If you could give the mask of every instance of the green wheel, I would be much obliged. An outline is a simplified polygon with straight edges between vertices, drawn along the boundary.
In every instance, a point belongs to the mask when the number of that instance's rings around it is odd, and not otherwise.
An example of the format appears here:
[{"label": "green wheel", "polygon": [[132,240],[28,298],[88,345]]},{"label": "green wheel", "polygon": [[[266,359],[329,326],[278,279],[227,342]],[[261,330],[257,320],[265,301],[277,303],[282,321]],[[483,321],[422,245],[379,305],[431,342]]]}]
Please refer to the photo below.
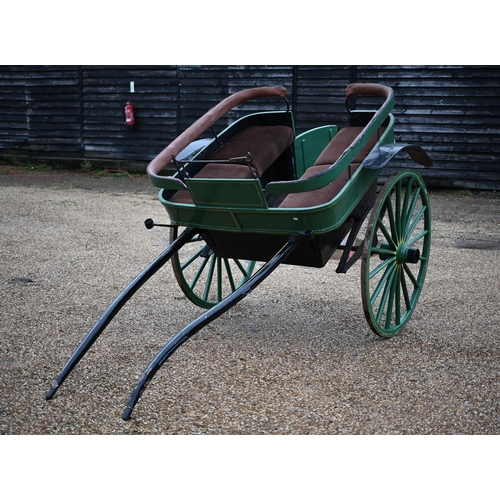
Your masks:
[{"label": "green wheel", "polygon": [[[173,256],[172,261],[173,270],[180,287],[184,293],[192,302],[201,307],[208,309],[216,305],[246,282],[252,275],[255,265],[255,261],[250,261],[218,257],[214,254],[201,235],[197,235],[178,252]],[[170,241],[173,242],[178,237],[179,227],[172,227],[170,231]]]},{"label": "green wheel", "polygon": [[361,277],[363,308],[368,324],[377,335],[384,337],[392,337],[400,331],[408,321],[415,308],[423,286],[429,258],[431,239],[431,218],[429,201],[424,181],[418,173],[411,171],[402,171],[388,179],[378,196],[369,220],[364,245],[361,269]]}]

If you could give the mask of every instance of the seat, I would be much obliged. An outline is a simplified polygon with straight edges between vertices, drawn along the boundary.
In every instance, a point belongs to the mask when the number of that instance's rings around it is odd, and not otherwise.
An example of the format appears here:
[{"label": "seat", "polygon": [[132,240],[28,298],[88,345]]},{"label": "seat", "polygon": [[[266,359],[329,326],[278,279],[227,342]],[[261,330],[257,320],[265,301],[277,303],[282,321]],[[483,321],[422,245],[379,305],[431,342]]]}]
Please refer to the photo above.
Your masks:
[{"label": "seat", "polygon": [[[244,157],[250,154],[251,158],[251,166],[229,163],[208,163],[193,177],[212,179],[251,179],[256,176],[261,177],[265,172],[293,142],[294,138],[293,130],[289,127],[281,125],[270,126],[251,126],[236,135],[209,157],[210,160],[226,160],[238,157]],[[179,190],[169,200],[178,203],[194,203],[188,190]]]},{"label": "seat", "polygon": [[[381,128],[378,134],[374,134],[356,157],[351,164],[349,169],[345,169],[339,177],[329,184],[321,188],[315,190],[298,193],[294,193],[288,194],[279,206],[281,208],[304,208],[316,206],[329,202],[339,193],[346,184],[350,178],[359,167],[364,159],[370,152],[385,129]],[[302,175],[301,179],[306,179],[324,172],[332,166],[363,131],[364,127],[347,127],[340,130],[321,153],[313,165]]]}]

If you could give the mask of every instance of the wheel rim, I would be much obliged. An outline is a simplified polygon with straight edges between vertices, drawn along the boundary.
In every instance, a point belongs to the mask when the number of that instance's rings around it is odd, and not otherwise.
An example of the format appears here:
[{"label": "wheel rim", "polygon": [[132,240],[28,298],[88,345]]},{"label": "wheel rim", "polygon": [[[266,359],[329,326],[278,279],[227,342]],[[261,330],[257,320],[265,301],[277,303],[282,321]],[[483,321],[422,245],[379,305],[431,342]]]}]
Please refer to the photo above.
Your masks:
[{"label": "wheel rim", "polygon": [[420,175],[412,171],[405,171],[391,177],[384,186],[377,199],[370,218],[365,239],[361,273],[363,307],[367,321],[374,332],[383,337],[392,337],[402,329],[408,321],[415,308],[423,286],[429,258],[431,237],[431,222],[430,207],[425,185]]},{"label": "wheel rim", "polygon": [[[218,257],[210,249],[201,235],[197,235],[178,252],[172,257],[172,266],[177,280],[185,295],[194,303],[201,307],[209,309],[217,304],[245,283],[252,275],[255,265],[255,261],[250,261]],[[172,227],[170,234],[171,243],[177,238],[179,227]]]}]

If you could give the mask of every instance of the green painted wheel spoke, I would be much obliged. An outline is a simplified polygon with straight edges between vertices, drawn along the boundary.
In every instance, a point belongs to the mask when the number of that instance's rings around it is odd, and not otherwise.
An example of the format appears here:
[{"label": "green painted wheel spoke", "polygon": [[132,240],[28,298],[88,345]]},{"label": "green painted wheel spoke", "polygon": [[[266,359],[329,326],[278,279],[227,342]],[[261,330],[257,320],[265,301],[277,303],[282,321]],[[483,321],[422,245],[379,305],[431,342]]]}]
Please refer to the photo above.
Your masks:
[{"label": "green painted wheel spoke", "polygon": [[379,295],[389,276],[390,272],[390,268],[387,268],[384,273],[370,297],[370,304],[373,308],[373,306]]},{"label": "green painted wheel spoke", "polygon": [[371,255],[380,255],[389,257],[393,257],[396,255],[396,251],[391,249],[384,248],[378,247],[373,247],[371,250]]},{"label": "green painted wheel spoke", "polygon": [[233,293],[236,289],[231,269],[227,258],[224,258],[224,262],[230,285],[232,291]]},{"label": "green painted wheel spoke", "polygon": [[401,209],[402,218],[401,225],[402,230],[402,234],[406,233],[407,224],[408,220],[408,214],[409,216],[408,209],[409,199],[411,194],[413,182],[413,179],[410,178],[408,181],[405,192],[404,200],[403,205]]},{"label": "green painted wheel spoke", "polygon": [[395,299],[396,292],[396,288],[398,284],[397,276],[398,272],[396,270],[391,281],[391,285],[388,288],[389,292],[388,293],[388,301],[386,313],[385,324],[386,329],[390,328],[392,319]]},{"label": "green painted wheel spoke", "polygon": [[406,238],[409,238],[417,225],[419,221],[420,221],[426,210],[426,206],[422,206],[418,213],[413,220],[406,232]]},{"label": "green painted wheel spoke", "polygon": [[395,194],[395,206],[396,204],[395,213],[395,226],[397,233],[396,232],[398,242],[402,233],[401,218],[401,181],[396,185]]},{"label": "green painted wheel spoke", "polygon": [[395,269],[395,266],[391,266],[386,269],[383,276],[381,278],[372,294],[370,298],[370,303],[372,307],[375,303],[380,293],[393,273]]},{"label": "green painted wheel spoke", "polygon": [[248,277],[249,275],[249,274],[242,265],[238,259],[234,259],[233,262],[238,266],[242,273],[244,277]]},{"label": "green painted wheel spoke", "polygon": [[416,242],[428,234],[428,232],[426,229],[419,234],[414,237],[410,240],[406,242],[406,246],[410,247]]},{"label": "green painted wheel spoke", "polygon": [[216,262],[216,257],[214,253],[211,257],[210,261],[210,265],[209,269],[203,297],[204,300],[207,301],[211,286]]},{"label": "green painted wheel spoke", "polygon": [[395,324],[398,325],[401,323],[401,279],[402,273],[400,267],[398,267],[397,272],[395,283]]},{"label": "green painted wheel spoke", "polygon": [[405,275],[402,271],[401,273],[401,287],[403,292],[403,296],[405,301],[406,308],[409,312],[411,309],[411,303],[406,282]]},{"label": "green painted wheel spoke", "polygon": [[218,257],[217,260],[217,299],[219,303],[222,299],[222,261],[220,257]]},{"label": "green painted wheel spoke", "polygon": [[391,235],[383,223],[383,221],[379,219],[377,222],[377,228],[380,229],[386,239],[388,243],[393,249],[397,249],[397,246]]},{"label": "green painted wheel spoke", "polygon": [[395,259],[395,257],[393,257],[393,258],[385,260],[374,269],[370,272],[368,277],[370,281],[375,276],[382,270],[393,263],[394,263]]},{"label": "green painted wheel spoke", "polygon": [[403,266],[406,273],[412,282],[414,286],[414,287],[418,289],[420,286],[417,280],[414,276],[413,274],[406,263],[402,265]]},{"label": "green painted wheel spoke", "polygon": [[395,267],[390,270],[392,271],[385,284],[384,292],[383,292],[376,318],[380,324],[381,319],[386,307],[388,297],[392,288],[392,284],[394,279],[394,273]]},{"label": "green painted wheel spoke", "polygon": [[[399,234],[394,216],[394,213],[391,197],[387,198],[387,211],[389,219],[392,236],[391,238],[392,242],[391,244],[395,247],[398,245],[393,244],[399,240]],[[385,235],[387,239],[387,236],[384,232],[384,237]],[[390,243],[389,238],[388,241]]]},{"label": "green painted wheel spoke", "polygon": [[[420,196],[421,191],[420,187],[417,186],[413,194],[412,200],[406,216],[407,224],[408,225],[412,219],[412,215],[415,209],[418,200]],[[407,236],[408,234],[408,229],[406,232]]]},{"label": "green painted wheel spoke", "polygon": [[203,248],[197,252],[181,266],[181,270],[184,270],[199,257],[203,250]]},{"label": "green painted wheel spoke", "polygon": [[408,211],[408,217],[414,211],[416,204],[420,196],[421,190],[422,189],[418,186],[416,186],[415,190],[413,193],[413,195],[409,210]]},{"label": "green painted wheel spoke", "polygon": [[201,265],[191,283],[191,285],[189,285],[189,288],[193,291],[202,273],[208,262],[208,259],[203,259],[203,261]]}]

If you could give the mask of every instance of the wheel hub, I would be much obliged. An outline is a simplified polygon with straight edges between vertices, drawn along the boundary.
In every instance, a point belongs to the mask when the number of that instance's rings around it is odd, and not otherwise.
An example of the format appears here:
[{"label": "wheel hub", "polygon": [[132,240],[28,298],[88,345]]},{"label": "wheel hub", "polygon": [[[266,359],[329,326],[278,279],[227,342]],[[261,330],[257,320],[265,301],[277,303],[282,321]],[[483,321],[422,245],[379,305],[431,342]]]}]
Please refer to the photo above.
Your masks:
[{"label": "wheel hub", "polygon": [[420,250],[417,248],[412,248],[402,244],[398,246],[396,254],[396,260],[397,264],[401,264],[408,263],[415,264],[419,262],[420,256]]}]

